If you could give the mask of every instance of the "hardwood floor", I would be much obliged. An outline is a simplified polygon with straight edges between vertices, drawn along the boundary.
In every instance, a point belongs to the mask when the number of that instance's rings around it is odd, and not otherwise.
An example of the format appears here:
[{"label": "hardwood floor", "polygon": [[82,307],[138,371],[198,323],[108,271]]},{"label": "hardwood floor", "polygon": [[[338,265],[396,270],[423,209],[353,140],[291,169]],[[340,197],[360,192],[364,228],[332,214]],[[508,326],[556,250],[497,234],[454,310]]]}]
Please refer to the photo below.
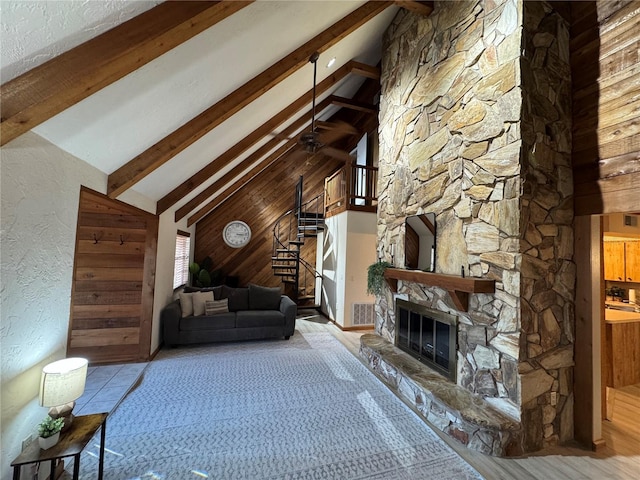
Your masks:
[{"label": "hardwood floor", "polygon": [[[640,478],[640,433],[640,415],[630,414],[626,416],[620,415],[612,421],[603,421],[603,434],[606,444],[601,450],[596,453],[574,444],[547,449],[525,457],[507,459],[491,457],[465,448],[444,436],[437,429],[433,430],[460,455],[488,480],[590,480],[623,480]],[[358,357],[360,335],[371,331],[343,331],[324,317],[312,311],[300,311],[295,328],[300,332],[327,331],[332,334],[350,351]],[[640,405],[640,385],[628,390],[637,392]]]}]

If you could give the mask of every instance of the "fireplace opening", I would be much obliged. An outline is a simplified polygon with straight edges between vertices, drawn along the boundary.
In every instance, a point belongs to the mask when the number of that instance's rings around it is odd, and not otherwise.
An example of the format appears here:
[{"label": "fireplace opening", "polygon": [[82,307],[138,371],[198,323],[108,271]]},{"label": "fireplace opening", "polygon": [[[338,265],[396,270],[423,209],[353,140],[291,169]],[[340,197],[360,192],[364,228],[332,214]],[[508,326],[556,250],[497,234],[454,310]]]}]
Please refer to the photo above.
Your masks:
[{"label": "fireplace opening", "polygon": [[408,353],[423,363],[455,382],[456,378],[457,325],[456,317],[448,314],[430,309],[422,305],[396,298],[396,346]]}]

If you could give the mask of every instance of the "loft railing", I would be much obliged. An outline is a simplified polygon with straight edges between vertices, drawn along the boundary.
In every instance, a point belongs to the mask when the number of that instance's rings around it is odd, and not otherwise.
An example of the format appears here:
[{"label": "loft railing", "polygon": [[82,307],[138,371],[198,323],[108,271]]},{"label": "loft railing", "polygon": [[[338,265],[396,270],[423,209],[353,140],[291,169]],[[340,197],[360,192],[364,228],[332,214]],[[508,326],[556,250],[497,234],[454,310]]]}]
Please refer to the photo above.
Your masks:
[{"label": "loft railing", "polygon": [[325,217],[329,217],[338,213],[348,210],[358,210],[363,211],[376,212],[377,208],[377,181],[378,171],[377,167],[362,165],[351,164],[343,167],[325,180]]}]

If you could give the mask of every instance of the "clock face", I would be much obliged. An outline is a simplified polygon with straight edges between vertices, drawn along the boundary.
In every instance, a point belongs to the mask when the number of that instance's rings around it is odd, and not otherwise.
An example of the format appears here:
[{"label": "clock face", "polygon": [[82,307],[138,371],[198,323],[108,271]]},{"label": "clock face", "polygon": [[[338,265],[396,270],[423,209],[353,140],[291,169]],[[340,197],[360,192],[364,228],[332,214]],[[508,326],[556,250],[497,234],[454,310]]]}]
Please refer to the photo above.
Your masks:
[{"label": "clock face", "polygon": [[249,243],[251,236],[251,230],[248,225],[244,222],[237,220],[228,223],[223,230],[223,239],[227,245],[233,248],[241,248]]}]

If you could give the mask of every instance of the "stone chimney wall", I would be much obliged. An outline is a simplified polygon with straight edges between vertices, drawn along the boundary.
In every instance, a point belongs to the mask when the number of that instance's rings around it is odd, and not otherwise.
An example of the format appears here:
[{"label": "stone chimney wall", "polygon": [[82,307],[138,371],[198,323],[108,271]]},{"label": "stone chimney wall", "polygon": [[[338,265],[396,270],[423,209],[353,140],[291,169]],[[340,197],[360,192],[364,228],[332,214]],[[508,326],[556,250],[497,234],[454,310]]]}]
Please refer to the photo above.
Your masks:
[{"label": "stone chimney wall", "polygon": [[[436,272],[459,275],[463,266],[467,275],[496,280],[496,293],[470,295],[468,312],[458,312],[445,289],[399,281],[399,293],[407,294],[410,300],[459,317],[457,384],[481,396],[499,410],[527,424],[527,451],[564,438],[570,409],[573,313],[575,267],[572,262],[572,181],[570,165],[570,86],[568,68],[568,31],[561,18],[551,13],[546,3],[511,0],[472,0],[435,3],[434,12],[426,18],[401,10],[383,38],[380,120],[378,242],[383,258],[390,262],[391,244],[395,245],[394,264],[401,269],[404,264],[404,221],[406,216],[426,212],[436,212]],[[377,300],[377,333],[393,342],[395,336],[394,297],[389,290]],[[547,359],[544,367],[537,358]]]}]

